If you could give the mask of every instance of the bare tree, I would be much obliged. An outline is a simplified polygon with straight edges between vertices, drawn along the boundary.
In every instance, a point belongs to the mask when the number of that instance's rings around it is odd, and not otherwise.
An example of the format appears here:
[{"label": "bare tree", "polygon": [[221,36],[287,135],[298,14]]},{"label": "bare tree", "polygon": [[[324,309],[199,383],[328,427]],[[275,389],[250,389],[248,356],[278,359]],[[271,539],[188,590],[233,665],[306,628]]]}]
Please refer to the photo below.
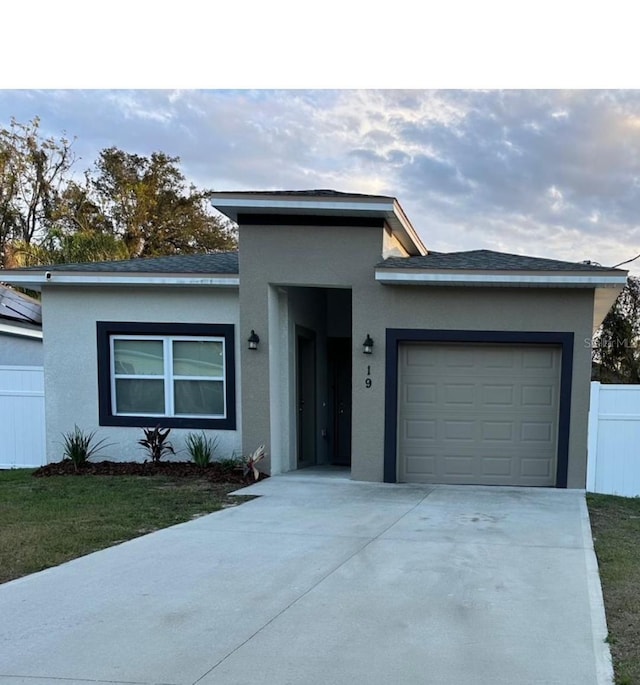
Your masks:
[{"label": "bare tree", "polygon": [[5,261],[5,250],[8,243],[15,241],[28,245],[43,238],[51,227],[61,192],[66,189],[75,159],[71,149],[71,142],[66,138],[43,138],[40,132],[40,119],[36,117],[24,125],[12,118],[9,128],[0,128],[0,255]]}]

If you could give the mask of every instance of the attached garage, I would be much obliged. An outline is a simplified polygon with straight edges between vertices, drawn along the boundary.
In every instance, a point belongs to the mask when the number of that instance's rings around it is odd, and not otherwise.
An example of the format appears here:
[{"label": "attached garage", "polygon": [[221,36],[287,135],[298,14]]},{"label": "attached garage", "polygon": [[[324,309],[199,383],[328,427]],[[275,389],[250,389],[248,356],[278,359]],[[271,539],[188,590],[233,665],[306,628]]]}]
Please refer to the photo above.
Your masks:
[{"label": "attached garage", "polygon": [[392,482],[558,487],[567,487],[568,458],[574,336],[569,332],[490,331],[464,331],[417,329],[387,329],[386,370],[388,380],[385,405],[385,481]]},{"label": "attached garage", "polygon": [[535,486],[555,486],[556,468],[559,410],[561,352],[558,345],[544,345],[403,343],[399,351],[399,385],[398,402],[399,480],[403,482]]}]

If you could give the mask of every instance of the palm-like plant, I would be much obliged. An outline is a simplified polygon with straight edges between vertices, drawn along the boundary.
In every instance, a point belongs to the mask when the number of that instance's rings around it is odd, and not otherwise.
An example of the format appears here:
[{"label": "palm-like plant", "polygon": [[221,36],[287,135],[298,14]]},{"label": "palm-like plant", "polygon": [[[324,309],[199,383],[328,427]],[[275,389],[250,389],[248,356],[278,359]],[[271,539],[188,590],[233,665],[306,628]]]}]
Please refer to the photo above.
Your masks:
[{"label": "palm-like plant", "polygon": [[143,429],[145,437],[137,442],[145,448],[154,463],[159,462],[162,457],[169,453],[176,455],[174,449],[171,443],[167,441],[168,436],[170,432],[170,428],[162,429],[159,425],[152,429]]},{"label": "palm-like plant", "polygon": [[86,433],[75,424],[74,430],[63,434],[63,455],[65,459],[70,459],[72,462],[76,471],[82,466],[86,465],[90,458],[106,446],[106,439],[102,439],[96,442],[94,440],[97,431]]}]

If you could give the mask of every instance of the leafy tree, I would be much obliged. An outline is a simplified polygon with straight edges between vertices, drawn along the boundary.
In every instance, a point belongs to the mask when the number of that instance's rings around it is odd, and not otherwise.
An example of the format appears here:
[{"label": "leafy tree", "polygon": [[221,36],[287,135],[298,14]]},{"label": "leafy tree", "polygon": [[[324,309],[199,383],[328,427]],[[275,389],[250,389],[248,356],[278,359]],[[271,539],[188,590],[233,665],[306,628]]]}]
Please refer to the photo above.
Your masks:
[{"label": "leafy tree", "polygon": [[19,241],[27,245],[37,241],[50,229],[60,193],[66,186],[71,168],[75,161],[70,141],[65,138],[42,138],[40,131],[40,119],[36,117],[27,124],[20,124],[12,117],[9,128],[0,128],[0,257],[4,263],[6,246],[13,241]]},{"label": "leafy tree", "polygon": [[21,241],[17,241],[7,246],[5,260],[6,268],[16,268],[49,264],[76,263],[128,259],[130,256],[124,243],[113,234],[90,231],[81,231],[66,234],[58,229],[52,229],[47,235],[46,239],[40,244],[28,244]]},{"label": "leafy tree", "polygon": [[230,222],[216,216],[208,203],[212,192],[188,184],[179,166],[179,158],[157,152],[148,157],[128,153],[114,147],[103,150],[93,167],[85,172],[84,178],[71,178],[71,168],[76,161],[67,138],[43,138],[40,132],[40,119],[36,116],[30,123],[22,124],[12,119],[9,128],[0,128],[0,266],[13,267],[51,263],[104,260],[233,249],[237,244],[235,230]]},{"label": "leafy tree", "polygon": [[640,384],[640,278],[629,277],[627,284],[605,319],[594,341],[593,353],[594,379],[607,383],[617,383]]},{"label": "leafy tree", "polygon": [[148,157],[127,153],[116,148],[102,150],[93,172],[88,176],[89,195],[110,226],[110,231],[122,240],[131,256],[140,257],[231,249],[237,244],[232,225],[213,215],[209,205],[210,191],[196,189],[194,185],[188,184],[178,166],[179,158],[157,152]]}]

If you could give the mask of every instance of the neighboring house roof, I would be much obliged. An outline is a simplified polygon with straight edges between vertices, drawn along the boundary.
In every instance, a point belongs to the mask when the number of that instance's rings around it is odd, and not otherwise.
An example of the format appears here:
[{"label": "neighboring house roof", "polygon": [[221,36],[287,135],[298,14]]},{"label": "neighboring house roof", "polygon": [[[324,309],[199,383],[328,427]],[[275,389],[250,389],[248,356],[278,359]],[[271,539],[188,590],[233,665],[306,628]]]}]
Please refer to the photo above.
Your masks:
[{"label": "neighboring house roof", "polygon": [[0,318],[27,322],[40,325],[42,321],[41,309],[41,305],[39,301],[13,289],[0,285]]},{"label": "neighboring house roof", "polygon": [[0,317],[0,335],[4,334],[24,338],[29,338],[42,340],[43,336],[41,326],[21,321]]}]

